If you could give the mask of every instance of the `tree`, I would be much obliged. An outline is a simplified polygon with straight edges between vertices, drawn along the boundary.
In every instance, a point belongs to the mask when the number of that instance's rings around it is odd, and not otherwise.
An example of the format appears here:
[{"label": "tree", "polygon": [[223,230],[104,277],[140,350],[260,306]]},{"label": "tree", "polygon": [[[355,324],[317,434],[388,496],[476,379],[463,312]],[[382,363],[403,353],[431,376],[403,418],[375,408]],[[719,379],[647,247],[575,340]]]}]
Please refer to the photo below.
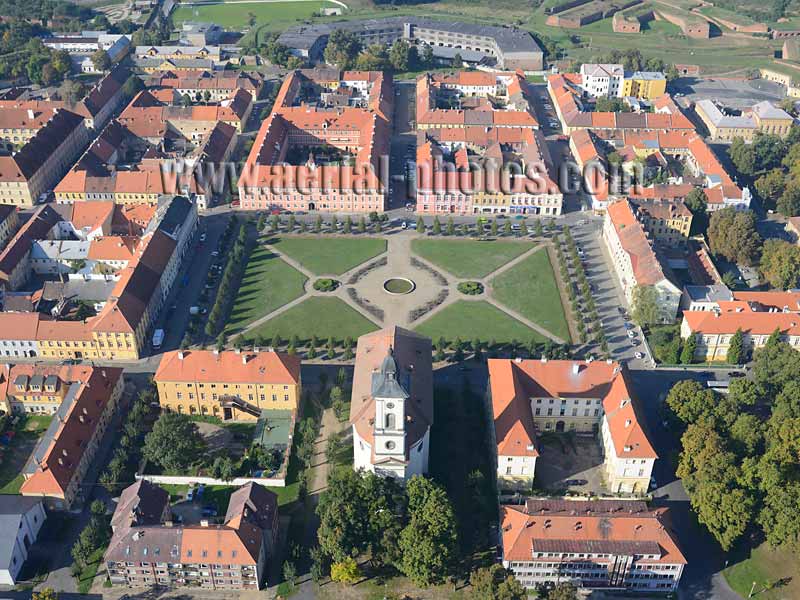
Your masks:
[{"label": "tree", "polygon": [[211,468],[211,476],[216,479],[219,479],[223,481],[232,481],[236,475],[236,470],[234,462],[230,457],[226,456],[225,457],[217,456],[214,461]]},{"label": "tree", "polygon": [[762,240],[756,230],[756,222],[754,213],[750,210],[736,210],[733,206],[714,212],[711,216],[708,231],[709,244],[712,252],[738,264],[751,265],[757,260]]},{"label": "tree", "polygon": [[255,26],[257,21],[256,16],[253,12],[248,12],[247,15],[247,20],[248,26],[252,28],[253,27]]},{"label": "tree", "polygon": [[402,552],[402,561],[398,566],[401,571],[418,585],[428,585],[442,581],[452,568],[456,556],[457,536],[454,511],[444,490],[432,481],[416,475],[407,483],[409,522],[403,530],[400,539],[400,548]]},{"label": "tree", "polygon": [[59,595],[58,595],[53,588],[44,588],[37,592],[36,591],[32,592],[32,596],[31,600],[58,600]]},{"label": "tree", "polygon": [[491,220],[490,229],[490,233],[492,237],[496,237],[498,233],[498,225],[496,219]]},{"label": "tree", "polygon": [[783,192],[777,200],[776,207],[779,213],[787,217],[792,217],[800,215],[800,183],[793,181],[785,187]]},{"label": "tree", "polygon": [[736,137],[729,148],[728,153],[733,163],[739,172],[745,175],[752,176],[757,170],[755,149],[752,144],[745,143],[744,138]]},{"label": "tree", "polygon": [[527,591],[514,576],[512,572],[507,570],[500,564],[495,563],[488,567],[481,568],[471,573],[470,580],[472,591],[471,597],[476,600],[527,600]]},{"label": "tree", "polygon": [[435,216],[433,221],[432,230],[433,235],[440,235],[441,233],[441,224],[438,218],[438,216]]},{"label": "tree", "polygon": [[638,285],[634,287],[632,295],[632,306],[631,317],[634,323],[640,326],[653,325],[662,321],[659,305],[659,297],[657,289],[653,286],[649,285]]},{"label": "tree", "polygon": [[186,415],[174,413],[164,413],[156,421],[151,432],[146,436],[143,449],[144,456],[149,460],[161,466],[168,471],[183,471],[199,456],[204,444],[197,427]]},{"label": "tree", "polygon": [[579,597],[575,586],[569,582],[560,582],[546,593],[545,600],[578,600]]},{"label": "tree", "polygon": [[764,242],[759,268],[763,277],[773,287],[781,290],[785,290],[797,287],[800,279],[800,246],[778,239],[769,239]]},{"label": "tree", "polygon": [[90,59],[96,71],[104,72],[110,69],[112,64],[109,56],[106,51],[102,49],[99,49],[90,56]]},{"label": "tree", "polygon": [[359,220],[358,227],[358,232],[362,234],[366,233],[367,224],[366,226],[366,221],[363,215],[362,215]]},{"label": "tree", "polygon": [[463,59],[460,53],[456,53],[453,58],[452,61],[452,65],[459,68],[463,66]]},{"label": "tree", "polygon": [[393,69],[401,72],[408,71],[411,66],[410,45],[404,39],[399,39],[394,42],[389,51],[389,60]]},{"label": "tree", "polygon": [[104,517],[106,514],[106,506],[102,500],[97,499],[93,501],[90,505],[90,514],[94,517]]},{"label": "tree", "polygon": [[420,59],[423,66],[432,66],[434,62],[434,56],[432,46],[426,43],[423,46],[422,53]]},{"label": "tree", "polygon": [[284,561],[282,568],[282,572],[284,581],[289,585],[290,589],[293,589],[295,585],[297,575],[296,568],[293,562],[289,561]]},{"label": "tree", "polygon": [[762,202],[768,208],[775,208],[778,200],[783,194],[786,188],[783,172],[779,169],[774,169],[759,177],[754,183],[754,187]]},{"label": "tree", "polygon": [[341,562],[364,551],[368,540],[368,518],[366,504],[362,490],[361,474],[349,469],[331,471],[326,490],[321,496],[316,511],[320,521],[317,535],[320,549],[335,562]]},{"label": "tree", "polygon": [[361,578],[361,572],[355,559],[351,557],[347,557],[341,561],[335,562],[331,565],[331,579],[334,581],[351,585],[357,583]]},{"label": "tree", "polygon": [[700,418],[713,412],[716,405],[716,396],[714,391],[703,386],[700,382],[693,380],[684,380],[676,383],[671,389],[667,396],[666,403],[674,415],[682,422],[688,425],[697,422]]},{"label": "tree", "polygon": [[702,188],[693,188],[687,195],[684,201],[687,207],[691,211],[693,216],[692,232],[704,232],[707,226],[707,198],[705,193]]},{"label": "tree", "polygon": [[348,69],[354,66],[356,60],[362,48],[361,43],[355,33],[339,29],[331,33],[324,51],[324,58],[327,63],[335,66],[341,69]]},{"label": "tree", "polygon": [[87,91],[86,87],[82,82],[70,79],[66,79],[61,85],[58,92],[61,99],[69,105],[73,105],[81,100],[85,97]]},{"label": "tree", "polygon": [[362,51],[358,56],[356,62],[356,67],[361,70],[388,70],[390,66],[390,60],[385,44],[372,44]]},{"label": "tree", "polygon": [[684,345],[681,351],[680,360],[681,364],[687,365],[692,364],[697,347],[697,338],[695,334],[691,334]]},{"label": "tree", "polygon": [[452,217],[448,217],[446,228],[447,235],[451,237],[455,235],[455,226]]},{"label": "tree", "polygon": [[417,219],[417,232],[420,234],[425,234],[426,228],[424,220],[420,215]]},{"label": "tree", "polygon": [[739,364],[743,362],[745,358],[744,337],[741,328],[738,328],[732,337],[729,346],[726,358],[726,361],[731,364]]}]

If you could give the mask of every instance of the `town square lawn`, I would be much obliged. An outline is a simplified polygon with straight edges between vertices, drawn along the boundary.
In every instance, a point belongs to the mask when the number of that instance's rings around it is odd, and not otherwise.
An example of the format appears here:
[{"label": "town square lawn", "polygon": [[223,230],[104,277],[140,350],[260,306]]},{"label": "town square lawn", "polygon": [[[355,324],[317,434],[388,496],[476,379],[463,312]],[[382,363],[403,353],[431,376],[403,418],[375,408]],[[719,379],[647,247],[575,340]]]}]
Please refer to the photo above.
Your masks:
[{"label": "town square lawn", "polygon": [[494,299],[533,322],[543,327],[563,340],[570,340],[569,329],[565,315],[557,282],[546,249],[542,248],[524,259],[491,281],[492,295]]},{"label": "town square lawn", "polygon": [[538,333],[486,301],[477,301],[459,300],[445,307],[414,329],[419,333],[428,336],[435,341],[442,337],[450,341],[460,337],[462,341],[468,342],[477,338],[483,342],[494,340],[499,343],[507,343],[513,340],[526,344],[532,339],[540,343],[546,339]]},{"label": "town square lawn", "polygon": [[303,295],[306,277],[264,246],[258,246],[251,254],[225,330],[229,334],[234,334],[252,322]]},{"label": "town square lawn", "polygon": [[330,336],[340,342],[349,336],[354,340],[364,334],[379,329],[373,323],[337,297],[325,297],[313,296],[292,307],[247,333],[248,339],[253,340],[260,336],[270,340],[276,333],[284,340],[290,340],[295,334],[302,342],[310,340],[315,334],[323,345]]},{"label": "town square lawn", "polygon": [[449,272],[456,277],[465,279],[469,278],[476,279],[483,278],[533,247],[532,243],[491,240],[465,240],[417,239],[412,242],[412,251],[419,256]]},{"label": "town square lawn", "polygon": [[316,275],[340,275],[352,269],[362,263],[386,251],[387,244],[385,239],[379,238],[366,238],[323,236],[297,236],[283,237],[273,236],[266,241],[278,250],[299,263],[310,272]]}]

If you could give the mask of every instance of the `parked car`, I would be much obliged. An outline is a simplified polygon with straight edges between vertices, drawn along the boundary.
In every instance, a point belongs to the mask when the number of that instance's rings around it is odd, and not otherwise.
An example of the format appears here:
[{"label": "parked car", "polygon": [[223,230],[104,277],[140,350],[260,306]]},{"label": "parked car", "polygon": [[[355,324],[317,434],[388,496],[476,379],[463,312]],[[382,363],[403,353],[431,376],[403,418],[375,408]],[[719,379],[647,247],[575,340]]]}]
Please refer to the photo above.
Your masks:
[{"label": "parked car", "polygon": [[639,352],[636,352],[635,354],[635,358],[640,360],[644,358],[644,357],[643,353]]},{"label": "parked car", "polygon": [[201,243],[206,241],[207,237],[206,233],[204,232],[200,234],[199,240]]},{"label": "parked car", "polygon": [[654,476],[651,476],[650,481],[650,489],[654,489],[658,487],[657,481],[656,480]]},{"label": "parked car", "polygon": [[193,502],[196,496],[196,488],[192,487],[190,487],[188,491],[186,496],[186,500],[190,502]]},{"label": "parked car", "polygon": [[202,497],[203,494],[205,489],[205,485],[200,483],[196,490],[196,496],[198,499]]},{"label": "parked car", "polygon": [[588,480],[584,479],[570,479],[565,481],[565,485],[569,487],[576,486],[580,486],[588,484]]},{"label": "parked car", "polygon": [[633,329],[629,329],[627,332],[628,337],[633,339],[634,338],[636,337],[636,333]]},{"label": "parked car", "polygon": [[217,516],[217,511],[215,507],[213,506],[205,506],[202,508],[201,515],[204,517],[213,517]]}]

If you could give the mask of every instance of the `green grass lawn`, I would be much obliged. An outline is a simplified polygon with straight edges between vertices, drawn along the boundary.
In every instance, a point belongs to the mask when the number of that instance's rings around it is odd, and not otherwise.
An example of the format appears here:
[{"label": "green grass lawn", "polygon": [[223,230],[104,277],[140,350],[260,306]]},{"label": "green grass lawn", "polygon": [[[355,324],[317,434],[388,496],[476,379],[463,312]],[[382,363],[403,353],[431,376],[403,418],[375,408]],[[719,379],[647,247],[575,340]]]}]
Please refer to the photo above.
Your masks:
[{"label": "green grass lawn", "polygon": [[18,494],[24,479],[21,472],[37,441],[47,428],[52,420],[52,416],[46,415],[21,415],[19,420],[13,428],[15,435],[11,443],[3,448],[4,452],[0,461],[0,494]]},{"label": "green grass lawn", "polygon": [[304,285],[306,277],[264,246],[258,246],[251,254],[226,327],[227,334],[234,334],[250,323],[300,296],[304,293]]},{"label": "green grass lawn", "polygon": [[432,263],[437,265],[459,278],[483,278],[516,257],[533,247],[532,243],[490,240],[486,241],[468,240],[415,239],[412,243],[412,251]]},{"label": "green grass lawn", "polygon": [[460,300],[443,309],[425,321],[415,329],[418,333],[431,337],[434,341],[443,336],[446,340],[454,340],[459,337],[464,341],[470,341],[476,338],[487,343],[493,339],[499,343],[507,343],[513,340],[526,343],[533,339],[540,343],[545,339],[537,332],[509,316],[488,302]]},{"label": "green grass lawn", "polygon": [[543,248],[529,256],[513,267],[492,280],[492,294],[494,298],[531,321],[540,325],[563,340],[570,340],[569,329],[561,301],[560,294],[551,263],[548,257],[547,251]]},{"label": "green grass lawn", "polygon": [[349,337],[356,338],[377,328],[372,322],[337,297],[311,297],[247,333],[248,340],[261,336],[269,340],[277,333],[284,341],[295,335],[302,341],[310,340],[315,334],[323,344],[330,336],[339,341]]},{"label": "green grass lawn", "polygon": [[[755,597],[764,600],[781,600],[800,597],[800,566],[796,557],[786,550],[777,550],[771,548],[765,543],[752,550],[750,557],[725,569],[723,575],[730,586],[743,598],[747,598],[755,581]],[[789,579],[788,585],[775,586],[776,582],[783,579]],[[765,589],[773,585],[774,589]]]},{"label": "green grass lawn", "polygon": [[317,275],[340,275],[386,250],[386,240],[377,238],[325,237],[300,236],[296,237],[271,237],[267,241],[281,252],[298,262],[309,271]]},{"label": "green grass lawn", "polygon": [[249,13],[253,13],[256,18],[256,26],[268,23],[271,29],[277,23],[289,23],[310,18],[324,7],[336,7],[333,3],[321,1],[304,1],[300,2],[249,3],[237,4],[210,4],[199,6],[193,6],[179,5],[172,14],[173,19],[176,25],[186,21],[197,20],[205,22],[213,22],[228,28],[243,28],[248,26]]}]

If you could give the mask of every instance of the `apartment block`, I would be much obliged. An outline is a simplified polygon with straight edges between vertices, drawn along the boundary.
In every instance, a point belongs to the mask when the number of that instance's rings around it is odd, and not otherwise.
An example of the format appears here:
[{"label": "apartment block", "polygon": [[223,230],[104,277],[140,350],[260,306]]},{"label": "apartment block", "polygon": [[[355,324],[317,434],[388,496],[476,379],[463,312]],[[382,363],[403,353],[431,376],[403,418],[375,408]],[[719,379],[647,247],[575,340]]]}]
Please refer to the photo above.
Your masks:
[{"label": "apartment block", "polygon": [[644,502],[608,500],[547,500],[529,499],[524,506],[501,505],[502,549],[502,562],[526,588],[532,589],[544,585],[569,582],[579,588],[604,590],[611,589],[642,593],[665,593],[677,590],[687,561],[677,544],[677,538],[670,525],[668,508],[649,509]]},{"label": "apartment block", "polygon": [[136,588],[157,586],[171,588],[185,587],[212,590],[259,590],[264,583],[278,535],[278,506],[276,494],[255,483],[248,483],[232,493],[225,516],[215,522],[204,518],[199,523],[175,522],[172,517],[168,494],[164,489],[141,479],[123,491],[112,520],[113,535],[105,554],[104,559],[112,586]]},{"label": "apartment block", "polygon": [[0,585],[12,586],[16,584],[20,573],[28,557],[30,548],[35,542],[47,517],[42,500],[37,498],[25,498],[15,495],[0,495],[0,529],[5,533],[0,540]]}]

